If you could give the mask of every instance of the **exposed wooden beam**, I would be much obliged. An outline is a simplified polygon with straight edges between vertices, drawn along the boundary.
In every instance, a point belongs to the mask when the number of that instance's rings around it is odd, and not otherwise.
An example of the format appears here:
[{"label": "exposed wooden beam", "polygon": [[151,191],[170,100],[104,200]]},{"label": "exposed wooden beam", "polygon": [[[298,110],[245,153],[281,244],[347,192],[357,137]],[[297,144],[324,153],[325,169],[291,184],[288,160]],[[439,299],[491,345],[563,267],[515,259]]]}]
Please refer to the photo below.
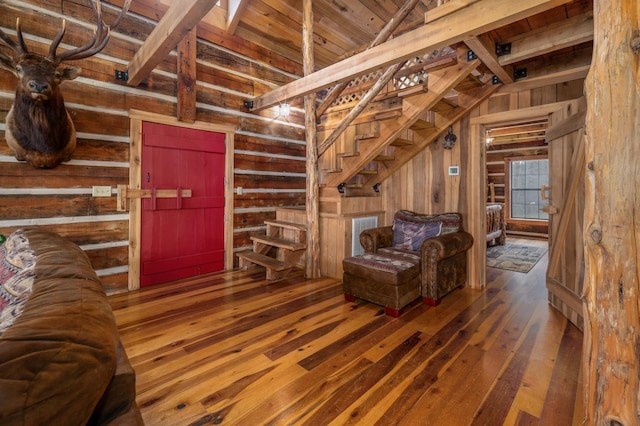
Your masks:
[{"label": "exposed wooden beam", "polygon": [[204,16],[217,4],[218,0],[175,0],[156,27],[149,36],[142,47],[135,54],[128,66],[129,79],[127,85],[136,87],[152,70],[162,60],[174,49],[182,38],[193,29]]},{"label": "exposed wooden beam", "polygon": [[397,37],[382,44],[276,89],[254,100],[254,110],[261,110],[276,105],[281,101],[288,100],[311,93],[368,72],[380,67],[384,67],[436,49],[474,37],[478,34],[487,32],[513,22],[567,3],[572,0],[530,0],[526,1],[500,0],[484,0],[472,4],[432,23]]},{"label": "exposed wooden beam", "polygon": [[177,116],[178,120],[193,123],[196,119],[196,30],[194,29],[187,34],[180,42],[178,46],[177,73]]},{"label": "exposed wooden beam", "polygon": [[585,78],[589,71],[591,65],[582,65],[576,67],[563,70],[549,74],[529,78],[507,85],[501,87],[499,91],[501,93],[513,93],[566,82]]},{"label": "exposed wooden beam", "polygon": [[513,68],[510,66],[503,67],[499,62],[498,57],[495,51],[495,42],[486,35],[482,35],[480,36],[465,40],[465,44],[469,47],[491,72],[505,84],[513,82]]},{"label": "exposed wooden beam", "polygon": [[241,15],[247,4],[249,0],[228,0],[227,16],[226,23],[226,31],[231,34],[233,34],[240,20]]},{"label": "exposed wooden beam", "polygon": [[589,12],[582,15],[576,16],[567,20],[557,23],[526,33],[519,37],[511,40],[511,53],[499,57],[499,61],[500,65],[504,66],[529,59],[538,56],[589,41],[593,40],[593,13]]}]

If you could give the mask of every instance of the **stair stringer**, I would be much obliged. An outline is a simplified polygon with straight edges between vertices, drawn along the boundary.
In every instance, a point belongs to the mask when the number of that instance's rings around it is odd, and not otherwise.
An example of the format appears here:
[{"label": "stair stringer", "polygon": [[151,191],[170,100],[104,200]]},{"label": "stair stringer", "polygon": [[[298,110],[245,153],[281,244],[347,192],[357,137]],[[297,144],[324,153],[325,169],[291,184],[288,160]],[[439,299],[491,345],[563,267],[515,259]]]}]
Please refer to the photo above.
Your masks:
[{"label": "stair stringer", "polygon": [[436,124],[433,128],[414,132],[420,136],[414,144],[405,147],[396,154],[394,161],[390,162],[379,163],[378,174],[374,176],[363,179],[362,186],[369,187],[388,178],[399,169],[422,151],[427,146],[437,140],[440,135],[481,103],[492,95],[500,86],[489,82],[476,89],[459,94],[464,96],[464,101],[460,98],[458,107],[453,109],[446,113],[436,114]]}]

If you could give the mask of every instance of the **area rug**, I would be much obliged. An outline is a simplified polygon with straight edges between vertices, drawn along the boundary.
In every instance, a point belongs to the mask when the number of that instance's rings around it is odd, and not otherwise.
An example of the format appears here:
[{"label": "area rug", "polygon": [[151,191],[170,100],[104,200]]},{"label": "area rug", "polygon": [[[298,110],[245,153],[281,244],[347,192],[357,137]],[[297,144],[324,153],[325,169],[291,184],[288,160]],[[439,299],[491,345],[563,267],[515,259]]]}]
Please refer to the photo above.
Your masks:
[{"label": "area rug", "polygon": [[512,271],[526,273],[530,271],[547,251],[547,247],[538,247],[510,244],[506,244],[502,246],[498,245],[487,248],[487,266]]}]

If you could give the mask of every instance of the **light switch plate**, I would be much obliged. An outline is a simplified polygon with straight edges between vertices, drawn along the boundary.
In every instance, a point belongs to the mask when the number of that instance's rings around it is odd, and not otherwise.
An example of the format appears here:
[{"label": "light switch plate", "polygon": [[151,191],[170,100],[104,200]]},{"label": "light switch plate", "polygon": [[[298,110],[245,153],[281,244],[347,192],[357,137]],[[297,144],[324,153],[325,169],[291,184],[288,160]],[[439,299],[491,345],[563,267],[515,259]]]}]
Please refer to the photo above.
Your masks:
[{"label": "light switch plate", "polygon": [[111,197],[112,191],[112,190],[111,186],[93,186],[92,189],[92,196],[95,197]]}]

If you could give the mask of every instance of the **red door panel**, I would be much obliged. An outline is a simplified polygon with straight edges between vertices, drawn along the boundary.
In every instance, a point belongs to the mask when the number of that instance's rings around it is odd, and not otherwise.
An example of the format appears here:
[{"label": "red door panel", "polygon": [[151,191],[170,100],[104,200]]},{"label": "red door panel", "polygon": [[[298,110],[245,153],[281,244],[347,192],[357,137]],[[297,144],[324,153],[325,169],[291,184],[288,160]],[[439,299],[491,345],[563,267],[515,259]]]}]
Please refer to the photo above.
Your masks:
[{"label": "red door panel", "polygon": [[141,240],[141,286],[146,286],[224,269],[224,204],[225,134],[143,122],[142,171],[142,189],[191,189],[191,198],[170,198],[142,199]]}]

